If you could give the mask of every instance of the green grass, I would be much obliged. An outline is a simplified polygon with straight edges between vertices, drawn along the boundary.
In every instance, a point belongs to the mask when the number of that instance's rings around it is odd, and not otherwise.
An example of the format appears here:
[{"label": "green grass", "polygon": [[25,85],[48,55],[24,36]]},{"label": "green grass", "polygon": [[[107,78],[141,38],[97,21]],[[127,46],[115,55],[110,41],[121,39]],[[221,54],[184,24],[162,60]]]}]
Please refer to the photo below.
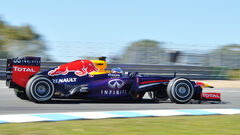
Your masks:
[{"label": "green grass", "polygon": [[78,134],[95,135],[106,135],[110,134],[123,135],[169,135],[167,134],[176,135],[240,135],[240,115],[217,115],[215,116],[187,116],[165,117],[153,117],[139,118],[117,119],[88,120],[65,121],[63,122],[41,122],[31,123],[9,124],[0,124],[0,135],[74,135]]},{"label": "green grass", "polygon": [[240,70],[229,70],[228,74],[228,78],[231,79],[238,79],[239,81],[240,77]]}]

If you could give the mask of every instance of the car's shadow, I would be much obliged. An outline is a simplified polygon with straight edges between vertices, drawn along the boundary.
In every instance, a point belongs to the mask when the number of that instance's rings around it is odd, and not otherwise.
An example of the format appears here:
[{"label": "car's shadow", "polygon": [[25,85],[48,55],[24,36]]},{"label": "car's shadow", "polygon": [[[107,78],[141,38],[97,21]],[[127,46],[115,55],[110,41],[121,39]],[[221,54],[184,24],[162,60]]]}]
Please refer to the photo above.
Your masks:
[{"label": "car's shadow", "polygon": [[[173,103],[169,100],[165,101],[161,101],[149,99],[137,100],[105,100],[92,100],[76,99],[52,99],[51,101],[42,103],[40,104],[79,104],[83,103],[94,104],[160,104],[162,103],[167,104],[171,104]],[[186,104],[226,104],[229,102],[219,101],[199,101],[193,100]]]},{"label": "car's shadow", "polygon": [[[157,104],[161,103],[161,102],[154,100],[149,99],[137,100],[91,100],[75,99],[52,99],[51,101],[43,103],[44,104],[79,104],[83,103],[94,104]],[[164,101],[164,103],[172,103],[169,101]]]}]

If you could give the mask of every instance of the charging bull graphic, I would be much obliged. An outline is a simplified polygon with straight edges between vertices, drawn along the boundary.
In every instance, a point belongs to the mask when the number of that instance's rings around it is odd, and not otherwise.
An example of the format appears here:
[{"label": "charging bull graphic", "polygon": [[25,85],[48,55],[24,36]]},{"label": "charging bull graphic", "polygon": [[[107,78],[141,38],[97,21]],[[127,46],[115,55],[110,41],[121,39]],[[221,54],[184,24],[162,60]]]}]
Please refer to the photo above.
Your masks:
[{"label": "charging bull graphic", "polygon": [[65,75],[69,73],[67,72],[74,72],[75,74],[75,75],[79,76],[83,76],[92,72],[97,72],[98,70],[92,61],[88,60],[79,60],[69,63],[59,66],[56,68],[48,72],[48,75],[50,76]]}]

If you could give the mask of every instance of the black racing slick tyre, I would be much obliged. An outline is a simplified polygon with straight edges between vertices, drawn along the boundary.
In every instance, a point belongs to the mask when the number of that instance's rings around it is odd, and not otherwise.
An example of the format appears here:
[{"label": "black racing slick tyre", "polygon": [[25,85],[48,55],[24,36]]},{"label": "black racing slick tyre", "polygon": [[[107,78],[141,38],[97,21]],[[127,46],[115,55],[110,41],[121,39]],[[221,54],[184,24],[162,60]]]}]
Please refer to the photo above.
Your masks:
[{"label": "black racing slick tyre", "polygon": [[175,78],[173,79],[169,82],[169,83],[167,87],[167,94],[172,102],[179,104],[183,104],[189,102],[192,98],[194,93],[194,89],[191,83],[188,79],[184,78]]},{"label": "black racing slick tyre", "polygon": [[38,75],[29,79],[26,86],[26,92],[27,96],[29,99],[30,100],[37,103],[45,102],[50,101],[54,93],[54,85],[51,80],[44,76],[38,76]]}]

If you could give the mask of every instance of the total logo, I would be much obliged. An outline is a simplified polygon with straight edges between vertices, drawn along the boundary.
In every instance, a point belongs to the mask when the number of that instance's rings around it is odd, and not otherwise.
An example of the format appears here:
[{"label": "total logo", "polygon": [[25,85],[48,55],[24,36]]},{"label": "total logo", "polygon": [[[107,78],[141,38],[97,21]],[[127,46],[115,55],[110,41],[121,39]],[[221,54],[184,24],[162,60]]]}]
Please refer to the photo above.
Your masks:
[{"label": "total logo", "polygon": [[220,95],[216,93],[203,93],[203,97],[208,98],[220,98]]},{"label": "total logo", "polygon": [[37,72],[32,68],[23,68],[15,66],[13,67],[14,71],[21,72]]},{"label": "total logo", "polygon": [[114,89],[115,88],[122,88],[124,85],[125,84],[123,80],[119,79],[112,79],[114,80],[110,80],[108,83],[108,85],[109,87]]},{"label": "total logo", "polygon": [[62,79],[52,79],[53,83],[63,83],[76,82],[77,80],[77,78],[64,78]]},{"label": "total logo", "polygon": [[204,99],[213,99],[220,100],[221,98],[221,94],[219,93],[204,93],[204,91],[201,95],[201,98]]}]

